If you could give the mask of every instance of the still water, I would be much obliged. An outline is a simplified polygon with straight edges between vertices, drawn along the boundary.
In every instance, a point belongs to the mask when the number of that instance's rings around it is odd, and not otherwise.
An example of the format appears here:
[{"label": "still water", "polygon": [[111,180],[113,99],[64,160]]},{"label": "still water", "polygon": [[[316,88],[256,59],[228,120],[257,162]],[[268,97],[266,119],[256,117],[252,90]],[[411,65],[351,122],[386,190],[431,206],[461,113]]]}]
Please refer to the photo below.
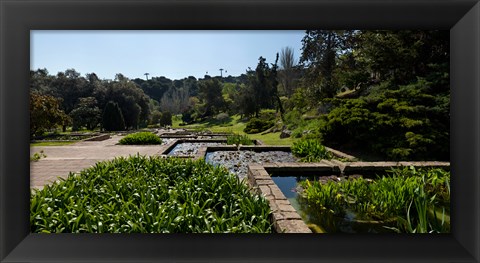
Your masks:
[{"label": "still water", "polygon": [[336,216],[332,213],[314,204],[309,204],[306,199],[302,198],[299,192],[298,183],[307,179],[311,181],[321,179],[320,175],[316,177],[312,176],[272,176],[272,180],[274,181],[302,218],[307,225],[313,232],[322,233],[391,233],[395,232],[387,227],[395,227],[394,222],[390,224],[378,221],[364,220],[362,217],[347,209],[342,212],[343,216]]}]

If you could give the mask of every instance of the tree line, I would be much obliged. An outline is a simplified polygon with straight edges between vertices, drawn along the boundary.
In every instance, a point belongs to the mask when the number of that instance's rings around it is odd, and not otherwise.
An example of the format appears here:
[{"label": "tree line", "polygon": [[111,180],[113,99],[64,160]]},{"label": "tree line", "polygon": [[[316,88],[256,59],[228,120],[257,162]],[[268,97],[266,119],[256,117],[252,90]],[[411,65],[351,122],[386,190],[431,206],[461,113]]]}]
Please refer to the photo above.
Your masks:
[{"label": "tree line", "polygon": [[[208,120],[220,114],[234,115],[239,114],[243,118],[259,117],[263,109],[274,109],[277,113],[278,122],[293,132],[293,136],[318,138],[328,145],[347,150],[360,150],[378,154],[389,159],[449,159],[449,108],[450,104],[449,67],[449,32],[437,30],[307,30],[302,40],[302,48],[297,60],[292,48],[286,47],[279,51],[274,59],[259,56],[257,65],[239,76],[205,76],[199,80],[191,76],[178,80],[171,80],[165,77],[153,77],[147,80],[137,78],[131,80],[118,73],[114,80],[100,80],[94,72],[82,76],[71,68],[52,77],[44,68],[31,72],[31,100],[38,100],[38,96],[51,96],[42,100],[51,107],[56,102],[59,106],[52,113],[52,122],[65,127],[71,125],[74,129],[104,127],[102,120],[108,103],[110,108],[118,107],[124,122],[118,129],[135,129],[159,123],[163,114],[181,114],[184,123]],[[43,103],[32,101],[32,110]],[[34,135],[43,129],[37,127],[38,131],[31,131]],[[39,123],[51,123],[43,120]]]}]

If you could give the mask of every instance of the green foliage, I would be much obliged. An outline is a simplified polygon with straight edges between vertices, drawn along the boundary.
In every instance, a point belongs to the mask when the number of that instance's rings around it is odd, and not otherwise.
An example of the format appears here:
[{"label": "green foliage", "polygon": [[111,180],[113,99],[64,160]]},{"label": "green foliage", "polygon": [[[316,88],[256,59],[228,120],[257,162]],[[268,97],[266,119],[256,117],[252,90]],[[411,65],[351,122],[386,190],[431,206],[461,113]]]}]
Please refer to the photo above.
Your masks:
[{"label": "green foliage", "polygon": [[30,161],[31,161],[35,162],[40,160],[42,158],[46,158],[47,156],[47,155],[43,153],[45,152],[42,150],[39,152],[37,152],[33,154],[34,155],[30,157]]},{"label": "green foliage", "polygon": [[193,122],[194,118],[193,120],[192,112],[191,111],[187,111],[183,113],[182,114],[182,118],[181,118],[184,124],[188,124],[192,122]]},{"label": "green foliage", "polygon": [[309,88],[307,91],[311,100],[317,100],[323,98],[330,98],[334,96],[338,88],[338,83],[337,78],[334,74],[335,70],[337,67],[337,59],[338,55],[341,51],[349,49],[350,37],[351,39],[355,31],[335,30],[307,30],[306,34],[302,40],[302,53],[300,61],[303,65],[307,67],[305,81]]},{"label": "green foliage", "polygon": [[250,134],[254,133],[258,133],[264,131],[273,126],[274,126],[274,121],[267,121],[256,118],[251,118],[246,125],[244,132]]},{"label": "green foliage", "polygon": [[136,129],[141,122],[147,122],[150,113],[149,104],[149,99],[141,89],[121,74],[117,74],[115,81],[111,83],[106,83],[106,93],[105,95],[108,99],[117,103],[122,113],[124,119],[125,127],[129,129]]},{"label": "green foliage", "polygon": [[32,233],[258,233],[273,232],[269,219],[270,213],[268,202],[262,197],[251,193],[246,185],[225,169],[208,164],[201,160],[197,161],[171,158],[165,159],[158,157],[131,156],[98,163],[93,167],[81,171],[78,176],[71,174],[67,178],[32,193],[30,205],[30,224]]},{"label": "green foliage", "polygon": [[270,109],[276,106],[282,111],[283,109],[279,103],[277,87],[278,86],[277,75],[277,71],[278,53],[275,63],[271,67],[266,63],[266,59],[262,57],[259,57],[259,61],[254,71],[249,68],[247,72],[247,82],[245,86],[242,86],[237,99],[239,103],[237,103],[240,113],[246,116],[252,116],[259,117],[260,109]]},{"label": "green foliage", "polygon": [[162,116],[161,112],[157,111],[153,111],[155,112],[152,112],[150,120],[150,124],[154,125],[158,125],[160,122]]},{"label": "green foliage", "polygon": [[378,90],[370,95],[357,99],[349,99],[322,118],[323,123],[318,128],[324,139],[334,146],[339,145],[350,145],[355,148],[378,153],[392,160],[427,160],[432,159],[449,160],[449,103],[436,104],[449,96],[442,94],[431,94],[431,88],[434,84],[423,79],[418,79],[418,81],[409,85]]},{"label": "green foliage", "polygon": [[[439,221],[437,215],[437,208],[441,208],[443,212],[443,219],[450,210],[450,173],[440,169],[422,169],[418,171],[412,168],[397,169],[373,181],[361,178],[336,182],[330,181],[326,183],[305,181],[300,183],[303,188],[302,197],[306,199],[309,204],[339,216],[344,216],[346,209],[355,212],[362,219],[388,221],[398,221],[397,232],[449,232],[449,221],[443,220]],[[415,203],[416,211],[411,210],[411,203]],[[411,225],[417,226],[422,231],[413,229]],[[434,211],[428,215],[427,211]]]},{"label": "green foliage", "polygon": [[43,95],[32,92],[30,94],[30,136],[39,135],[46,131],[64,123],[69,118],[60,107],[60,100],[54,97],[47,95]]},{"label": "green foliage", "polygon": [[215,116],[215,119],[220,122],[225,123],[230,121],[231,119],[228,113],[219,113],[219,114]]},{"label": "green foliage", "polygon": [[79,101],[73,110],[69,114],[72,119],[73,123],[73,131],[79,130],[81,127],[85,127],[89,130],[93,130],[100,122],[101,118],[101,112],[97,105],[97,100],[93,97],[87,97],[83,98],[79,98]]},{"label": "green foliage", "polygon": [[227,145],[252,145],[255,143],[246,135],[232,134],[234,135],[228,135],[227,138]]},{"label": "green foliage", "polygon": [[169,112],[163,112],[161,117],[160,120],[160,126],[164,127],[168,126],[172,126],[172,114]]},{"label": "green foliage", "polygon": [[156,135],[150,132],[136,132],[138,133],[134,133],[126,135],[126,136],[119,140],[119,144],[126,145],[144,145],[157,144],[161,144],[162,142],[161,138],[160,138]]},{"label": "green foliage", "polygon": [[326,148],[322,145],[320,140],[316,139],[301,139],[301,140],[294,142],[291,148],[293,155],[297,157],[300,157],[300,161],[305,162],[318,162],[323,159],[327,159],[328,160],[333,158],[332,154],[326,150]]},{"label": "green foliage", "polygon": [[103,128],[107,131],[118,131],[125,130],[125,124],[122,112],[119,107],[117,103],[111,101],[109,102],[108,102],[104,110],[102,117],[102,124]]},{"label": "green foliage", "polygon": [[221,82],[215,79],[210,79],[199,82],[199,96],[202,102],[202,105],[197,105],[202,107],[198,108],[200,112],[200,117],[205,117],[212,116],[221,111],[225,109],[225,101],[222,95],[222,86]]}]

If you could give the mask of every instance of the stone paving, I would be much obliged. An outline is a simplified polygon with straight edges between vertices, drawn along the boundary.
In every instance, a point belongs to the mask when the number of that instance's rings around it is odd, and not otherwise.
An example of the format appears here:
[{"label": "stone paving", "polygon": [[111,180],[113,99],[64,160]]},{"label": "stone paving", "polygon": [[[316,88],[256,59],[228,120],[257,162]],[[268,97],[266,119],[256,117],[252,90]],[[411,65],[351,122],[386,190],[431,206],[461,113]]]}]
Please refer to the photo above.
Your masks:
[{"label": "stone paving", "polygon": [[42,158],[36,162],[30,162],[30,188],[42,189],[44,185],[56,180],[60,177],[67,178],[69,172],[75,173],[94,165],[96,163],[101,161],[113,159],[120,156],[126,157],[130,155],[160,155],[168,145],[152,145],[142,146],[136,145],[132,146],[122,145],[116,145],[122,136],[114,135],[109,139],[102,141],[82,141],[74,144],[63,146],[39,146],[31,147],[30,152],[30,156],[37,152],[43,151],[47,158]]}]

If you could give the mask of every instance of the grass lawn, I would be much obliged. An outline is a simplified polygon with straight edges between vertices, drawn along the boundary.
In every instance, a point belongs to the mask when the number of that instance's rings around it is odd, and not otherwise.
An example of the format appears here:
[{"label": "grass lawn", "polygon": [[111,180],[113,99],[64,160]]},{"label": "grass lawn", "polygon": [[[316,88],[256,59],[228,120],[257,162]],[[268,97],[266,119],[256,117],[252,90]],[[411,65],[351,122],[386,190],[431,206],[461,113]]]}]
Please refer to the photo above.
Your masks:
[{"label": "grass lawn", "polygon": [[63,142],[38,142],[30,143],[30,145],[31,147],[36,146],[58,146],[69,145],[77,142],[79,141],[67,141]]},{"label": "grass lawn", "polygon": [[[215,120],[211,120],[199,123],[192,124],[190,125],[180,126],[181,121],[180,118],[173,118],[172,128],[182,128],[192,130],[209,130],[216,133],[221,133],[225,132],[230,133],[234,133],[242,135],[246,134],[243,130],[246,126],[246,122],[242,122],[239,115],[234,115],[229,118],[227,122],[222,122]],[[280,131],[275,133],[270,133],[263,135],[261,133],[253,134],[247,134],[250,139],[257,139],[262,141],[266,144],[271,145],[290,145],[297,139],[291,138],[280,139]]]}]

